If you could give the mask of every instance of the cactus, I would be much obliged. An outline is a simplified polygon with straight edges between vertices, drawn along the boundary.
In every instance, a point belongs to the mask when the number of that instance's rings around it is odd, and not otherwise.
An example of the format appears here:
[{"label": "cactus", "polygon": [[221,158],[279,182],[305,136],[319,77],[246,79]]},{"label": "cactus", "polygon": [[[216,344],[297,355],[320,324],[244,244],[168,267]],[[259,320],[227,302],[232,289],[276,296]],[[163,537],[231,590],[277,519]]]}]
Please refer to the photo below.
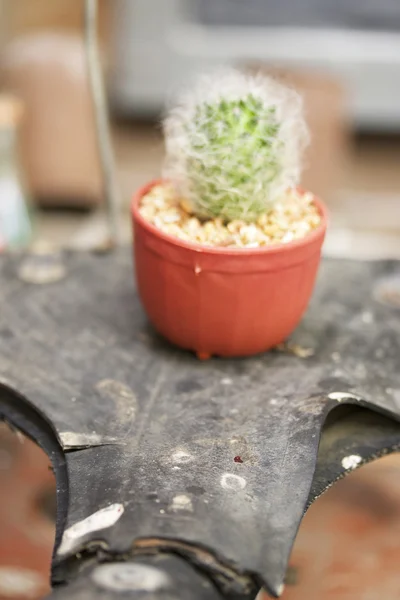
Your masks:
[{"label": "cactus", "polygon": [[260,215],[270,210],[288,188],[296,186],[299,182],[302,153],[308,139],[307,128],[302,113],[302,100],[296,92],[265,76],[248,76],[234,70],[227,70],[201,78],[193,92],[183,96],[165,121],[166,158],[164,175],[175,184],[181,197],[188,201],[192,212],[200,217],[207,218],[219,217],[227,221],[239,219],[250,222],[256,221]]}]

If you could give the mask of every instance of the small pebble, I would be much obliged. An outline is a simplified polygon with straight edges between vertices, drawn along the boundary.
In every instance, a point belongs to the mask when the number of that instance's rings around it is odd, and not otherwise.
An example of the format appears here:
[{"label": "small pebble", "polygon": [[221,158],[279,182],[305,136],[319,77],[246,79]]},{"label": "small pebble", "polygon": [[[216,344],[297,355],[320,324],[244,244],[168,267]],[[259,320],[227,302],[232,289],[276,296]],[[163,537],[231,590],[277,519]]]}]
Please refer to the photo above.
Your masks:
[{"label": "small pebble", "polygon": [[284,342],[275,347],[277,351],[292,354],[300,358],[307,358],[312,357],[315,353],[315,349],[303,347],[298,344],[288,342]]},{"label": "small pebble", "polygon": [[235,247],[256,248],[273,245],[279,243],[286,243],[303,238],[320,225],[321,218],[313,202],[314,196],[309,192],[304,193],[292,188],[275,206],[273,210],[260,216],[256,223],[248,223],[238,220],[224,224],[219,218],[202,221],[192,214],[190,205],[187,201],[176,198],[175,192],[171,186],[163,184],[156,186],[147,194],[143,197],[140,212],[144,218],[165,233],[185,241],[213,247]]}]

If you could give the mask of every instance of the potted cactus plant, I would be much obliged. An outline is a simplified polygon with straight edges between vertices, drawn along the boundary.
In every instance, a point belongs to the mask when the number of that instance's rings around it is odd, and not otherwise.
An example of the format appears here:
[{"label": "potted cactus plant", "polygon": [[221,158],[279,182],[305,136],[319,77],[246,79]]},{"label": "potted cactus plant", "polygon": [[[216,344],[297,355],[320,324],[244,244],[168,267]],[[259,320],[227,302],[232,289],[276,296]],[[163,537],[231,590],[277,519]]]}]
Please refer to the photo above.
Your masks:
[{"label": "potted cactus plant", "polygon": [[311,193],[299,189],[302,154],[308,140],[307,128],[302,114],[302,101],[296,92],[265,76],[248,76],[232,69],[202,77],[195,88],[183,96],[165,121],[166,155],[164,178],[147,185],[136,194],[132,205],[136,274],[139,293],[150,320],[159,332],[178,346],[195,351],[200,358],[212,356],[244,356],[266,351],[286,339],[298,324],[309,302],[317,273],[326,226],[326,212],[322,203]]}]

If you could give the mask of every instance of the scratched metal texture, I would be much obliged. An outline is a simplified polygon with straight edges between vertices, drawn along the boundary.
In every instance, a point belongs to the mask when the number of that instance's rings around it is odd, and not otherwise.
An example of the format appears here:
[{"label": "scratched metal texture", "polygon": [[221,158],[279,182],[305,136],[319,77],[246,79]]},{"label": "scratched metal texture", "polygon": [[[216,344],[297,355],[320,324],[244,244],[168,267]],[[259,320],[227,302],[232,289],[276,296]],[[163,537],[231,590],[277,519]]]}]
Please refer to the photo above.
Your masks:
[{"label": "scratched metal texture", "polygon": [[[332,483],[347,473],[341,462],[348,455],[360,456],[363,463],[400,445],[400,313],[392,287],[399,284],[400,264],[396,262],[362,262],[324,260],[310,309],[292,341],[314,352],[306,359],[283,350],[247,359],[198,361],[192,354],[175,349],[159,338],[148,325],[134,287],[129,250],[106,254],[65,254],[66,278],[46,286],[25,283],[18,278],[19,258],[0,259],[0,416],[29,434],[48,451],[56,472],[58,499],[57,535],[53,566],[53,582],[58,585],[72,580],[93,560],[133,560],[163,552],[181,555],[206,574],[223,596],[233,598],[251,598],[262,584],[273,595],[280,594],[292,545],[306,507]],[[121,505],[124,511],[112,526],[99,530],[81,529],[79,536],[67,537],[69,528],[110,505]]]}]

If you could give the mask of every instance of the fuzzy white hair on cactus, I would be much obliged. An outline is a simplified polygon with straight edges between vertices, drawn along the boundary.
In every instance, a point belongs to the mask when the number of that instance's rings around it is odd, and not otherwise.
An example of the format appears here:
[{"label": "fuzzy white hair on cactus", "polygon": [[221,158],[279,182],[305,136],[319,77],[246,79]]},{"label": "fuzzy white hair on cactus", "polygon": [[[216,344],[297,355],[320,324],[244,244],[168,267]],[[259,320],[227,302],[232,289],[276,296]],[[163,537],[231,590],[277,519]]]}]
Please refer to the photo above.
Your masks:
[{"label": "fuzzy white hair on cactus", "polygon": [[298,185],[301,173],[302,156],[309,139],[308,131],[303,115],[302,99],[297,92],[264,75],[246,75],[231,68],[200,77],[194,89],[182,95],[164,123],[166,150],[164,176],[176,186],[178,194],[190,204],[193,213],[205,218],[220,217],[227,221],[238,219],[254,221],[262,214],[271,209],[288,188]]}]

